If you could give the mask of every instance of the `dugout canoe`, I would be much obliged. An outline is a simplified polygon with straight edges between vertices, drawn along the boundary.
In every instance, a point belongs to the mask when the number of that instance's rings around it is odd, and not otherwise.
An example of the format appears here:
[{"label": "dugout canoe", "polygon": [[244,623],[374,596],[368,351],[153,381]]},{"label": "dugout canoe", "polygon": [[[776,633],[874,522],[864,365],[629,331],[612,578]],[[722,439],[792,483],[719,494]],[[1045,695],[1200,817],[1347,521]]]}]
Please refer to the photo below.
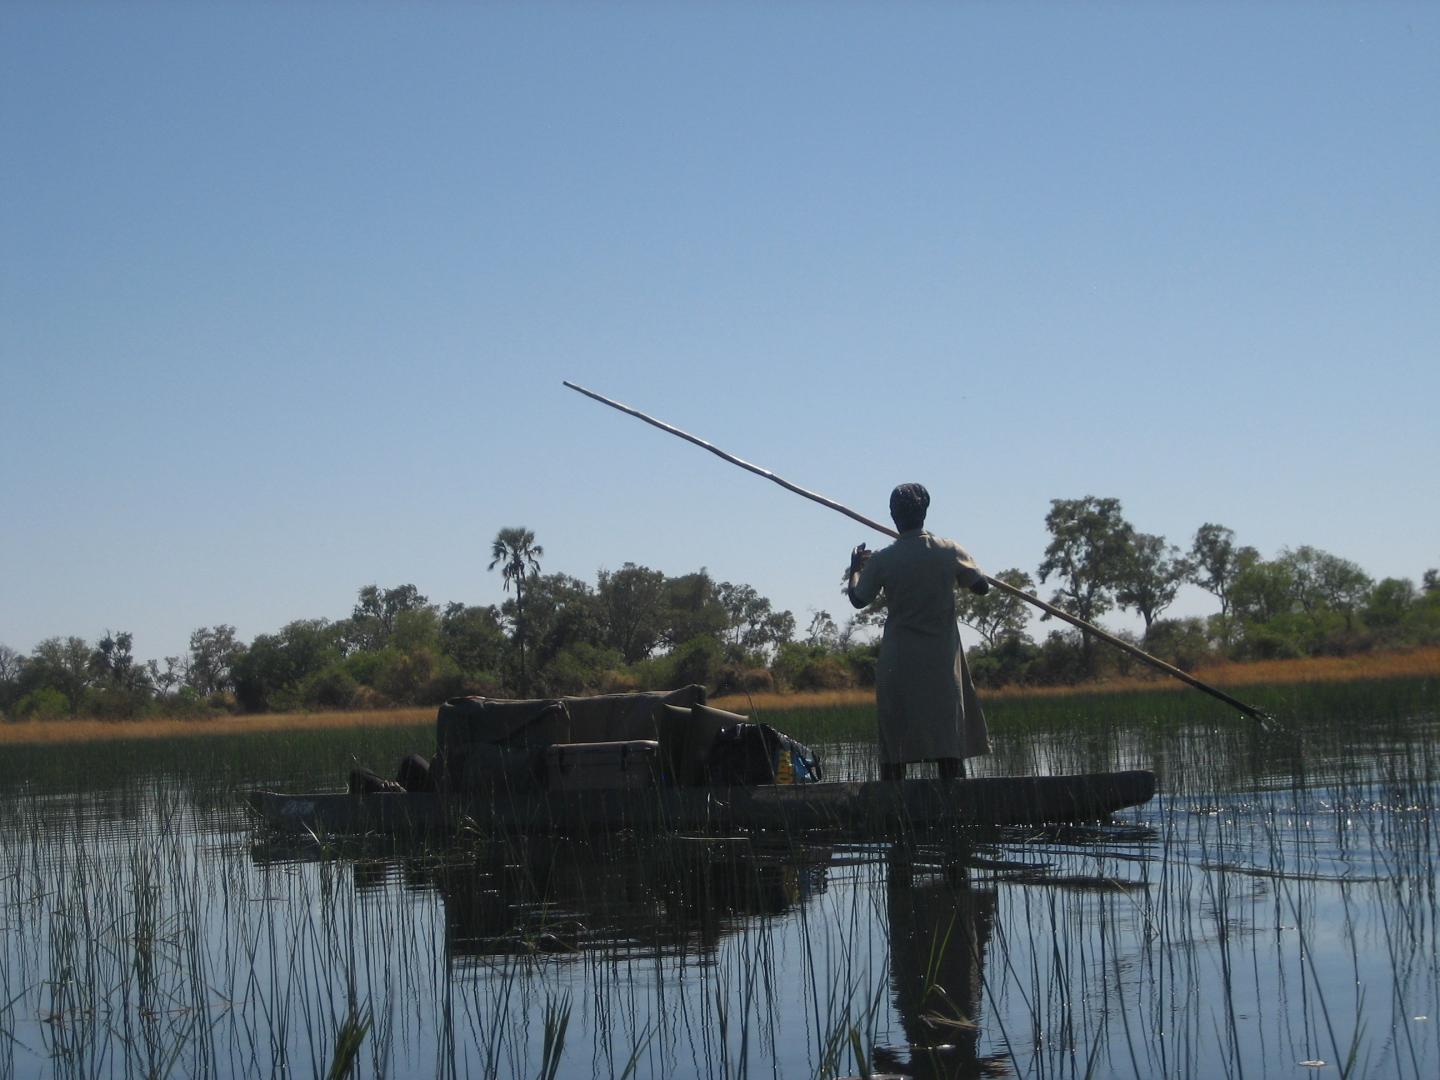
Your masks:
[{"label": "dugout canoe", "polygon": [[828,782],[747,787],[658,787],[646,790],[608,790],[495,792],[485,797],[414,793],[282,793],[254,790],[245,799],[250,810],[264,824],[277,830],[321,835],[529,831],[594,832],[626,829],[687,831],[830,830],[864,835],[940,827],[1006,827],[1094,821],[1148,801],[1156,792],[1153,772],[1137,771],[1034,777],[986,777],[960,780],[912,779],[901,782]]}]

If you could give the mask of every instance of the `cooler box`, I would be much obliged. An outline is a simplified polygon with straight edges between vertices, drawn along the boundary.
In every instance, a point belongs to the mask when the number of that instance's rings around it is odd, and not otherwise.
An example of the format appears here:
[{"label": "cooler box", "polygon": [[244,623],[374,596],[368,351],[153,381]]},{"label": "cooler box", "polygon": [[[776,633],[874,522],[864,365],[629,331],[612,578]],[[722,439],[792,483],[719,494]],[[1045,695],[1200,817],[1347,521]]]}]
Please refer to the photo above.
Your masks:
[{"label": "cooler box", "polygon": [[640,789],[655,786],[659,766],[659,742],[655,740],[633,740],[627,741],[555,744],[546,748],[544,754],[544,773],[547,787],[553,790],[566,791],[613,789]]}]

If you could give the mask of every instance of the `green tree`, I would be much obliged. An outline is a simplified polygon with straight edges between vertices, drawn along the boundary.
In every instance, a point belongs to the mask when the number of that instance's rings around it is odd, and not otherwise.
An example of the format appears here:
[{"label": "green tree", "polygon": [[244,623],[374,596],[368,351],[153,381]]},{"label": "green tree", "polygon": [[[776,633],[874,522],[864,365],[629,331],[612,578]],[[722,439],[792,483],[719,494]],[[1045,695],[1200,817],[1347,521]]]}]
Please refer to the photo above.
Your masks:
[{"label": "green tree", "polygon": [[493,606],[467,606],[455,601],[446,605],[440,619],[440,632],[441,651],[456,663],[459,669],[466,675],[500,672],[506,643],[499,611]]},{"label": "green tree", "polygon": [[[1123,517],[1119,499],[1086,496],[1079,499],[1053,499],[1045,523],[1052,537],[1038,571],[1039,581],[1043,583],[1053,576],[1059,585],[1051,601],[1086,622],[1093,622],[1113,605],[1116,587],[1130,553],[1133,530]],[[1083,636],[1082,650],[1087,672],[1094,669],[1093,644],[1089,634]]]},{"label": "green tree", "polygon": [[526,667],[525,585],[528,577],[539,574],[539,561],[543,556],[543,548],[536,543],[533,531],[520,527],[507,527],[500,530],[492,543],[489,571],[500,567],[506,591],[513,585],[515,589],[515,615],[516,635],[519,651],[520,691],[522,695],[528,692],[528,679]]},{"label": "green tree", "polygon": [[1257,624],[1266,622],[1293,610],[1297,588],[1292,567],[1285,561],[1257,559],[1243,567],[1237,574],[1230,591],[1232,613],[1244,624]]},{"label": "green tree", "polygon": [[1341,614],[1347,632],[1352,630],[1355,613],[1365,605],[1374,582],[1356,563],[1308,545],[1282,550],[1279,560],[1289,566],[1293,581],[1294,599],[1299,608],[1314,620],[1326,611]]},{"label": "green tree", "polygon": [[1379,581],[1372,589],[1363,614],[1364,623],[1370,628],[1381,631],[1390,631],[1400,627],[1420,596],[1412,580],[1390,577]]},{"label": "green tree", "polygon": [[834,650],[842,648],[842,632],[828,611],[812,609],[812,616],[805,635],[804,646],[813,649]]},{"label": "green tree", "polygon": [[671,686],[698,684],[712,689],[716,686],[724,657],[724,645],[713,637],[699,636],[685,642],[665,658],[669,673],[665,681]]},{"label": "green tree", "polygon": [[133,655],[133,635],[128,632],[113,633],[108,629],[91,654],[90,665],[94,681],[100,685],[114,690],[133,691],[143,690],[148,686],[144,667],[137,664]]},{"label": "green tree", "polygon": [[59,719],[70,711],[69,703],[65,695],[52,687],[42,687],[31,691],[20,697],[15,706],[15,716],[26,719],[42,720]]},{"label": "green tree", "polygon": [[437,656],[441,654],[440,622],[437,608],[431,605],[400,611],[394,615],[387,646],[404,652],[427,651]]},{"label": "green tree", "polygon": [[183,685],[186,665],[180,656],[169,656],[160,661],[153,659],[146,662],[147,679],[160,697],[169,697],[177,687]]},{"label": "green tree", "polygon": [[1228,644],[1233,589],[1237,578],[1243,570],[1259,561],[1259,553],[1252,547],[1235,547],[1233,530],[1215,523],[1205,523],[1197,530],[1192,543],[1189,560],[1190,568],[1189,581],[1216,596],[1220,604],[1220,623],[1222,639]]},{"label": "green tree", "polygon": [[373,676],[375,688],[388,699],[397,704],[436,704],[459,692],[462,676],[454,661],[436,652],[425,649],[402,650],[393,646],[376,655],[378,662]]},{"label": "green tree", "polygon": [[599,570],[596,591],[604,626],[606,643],[620,652],[625,664],[632,664],[650,655],[661,639],[664,629],[664,609],[666,594],[666,576],[661,572],[627,562],[617,571]]},{"label": "green tree", "polygon": [[9,710],[20,696],[21,679],[26,663],[25,656],[7,645],[0,643],[0,710]]},{"label": "green tree", "polygon": [[1173,602],[1179,588],[1190,576],[1191,566],[1175,546],[1167,544],[1163,537],[1151,534],[1135,533],[1116,582],[1115,598],[1120,607],[1138,612],[1143,618],[1147,637],[1157,616]]},{"label": "green tree", "polygon": [[[604,630],[598,601],[593,590],[586,582],[569,575],[559,573],[533,576],[527,585],[526,602],[527,635],[532,662],[530,666],[531,692],[538,692],[544,670],[564,651],[583,646],[601,646],[604,642]],[[519,611],[514,601],[506,601],[501,612],[513,622],[518,619]]]},{"label": "green tree", "polygon": [[32,652],[30,661],[26,665],[22,681],[26,693],[43,688],[54,689],[65,696],[72,716],[77,714],[92,680],[91,659],[93,651],[83,638],[71,636],[65,638],[53,637],[40,642]]},{"label": "green tree", "polygon": [[[1027,628],[1029,620],[1030,606],[1026,601],[999,588],[992,588],[984,595],[978,595],[968,588],[956,588],[956,607],[959,620],[977,632],[985,642],[987,652],[995,650],[1002,641],[1009,638],[1028,640]],[[1009,568],[995,575],[996,579],[1026,592],[1033,592],[1035,584],[1030,575],[1016,568]]]},{"label": "green tree", "polygon": [[347,651],[377,651],[388,647],[396,630],[397,622],[408,614],[429,612],[433,617],[438,609],[412,584],[405,584],[392,588],[383,589],[373,584],[361,588],[350,618],[343,630]]},{"label": "green tree", "polygon": [[245,650],[244,644],[237,639],[235,626],[220,624],[213,627],[201,627],[191,632],[189,643],[189,660],[185,675],[185,683],[201,696],[207,698],[214,694],[232,690],[234,684],[232,670],[235,663]]},{"label": "green tree", "polygon": [[663,603],[661,645],[671,650],[699,636],[718,640],[724,632],[728,622],[726,610],[719,600],[718,587],[705,568],[695,572],[666,579]]},{"label": "green tree", "polygon": [[299,688],[299,699],[305,706],[327,709],[346,709],[353,706],[359,685],[343,664],[337,661],[307,677]]},{"label": "green tree", "polygon": [[244,710],[254,712],[293,707],[304,702],[304,684],[309,679],[342,659],[339,626],[324,619],[292,621],[275,634],[257,636],[246,651],[238,657],[232,669],[237,700]]},{"label": "green tree", "polygon": [[727,658],[733,662],[740,662],[749,654],[764,654],[793,639],[795,627],[794,615],[788,611],[775,611],[770,600],[762,596],[751,585],[723,582],[718,586],[717,597],[727,617],[722,640],[725,646]]}]

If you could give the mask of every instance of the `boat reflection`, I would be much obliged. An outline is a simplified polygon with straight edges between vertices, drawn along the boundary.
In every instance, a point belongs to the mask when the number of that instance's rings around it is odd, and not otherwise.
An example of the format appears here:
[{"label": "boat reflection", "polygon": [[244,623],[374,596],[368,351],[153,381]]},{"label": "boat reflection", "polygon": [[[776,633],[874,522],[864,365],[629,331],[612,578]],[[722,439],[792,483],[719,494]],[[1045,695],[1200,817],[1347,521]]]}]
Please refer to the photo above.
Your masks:
[{"label": "boat reflection", "polygon": [[251,848],[257,864],[279,864],[336,858],[347,862],[358,894],[398,884],[408,890],[437,894],[442,900],[446,958],[459,966],[493,957],[604,951],[609,960],[712,951],[726,934],[744,931],[752,918],[782,916],[825,891],[830,847],[751,837],[624,836],[607,837],[517,836],[446,851],[407,850],[402,846],[359,845],[326,852],[303,842],[270,839]]},{"label": "boat reflection", "polygon": [[633,839],[602,844],[556,838],[530,838],[490,852],[468,864],[448,864],[435,868],[434,884],[443,899],[447,956],[458,962],[505,954],[603,952],[611,959],[711,951],[727,933],[742,931],[752,917],[782,915],[825,890],[829,849],[760,846],[748,839]]}]

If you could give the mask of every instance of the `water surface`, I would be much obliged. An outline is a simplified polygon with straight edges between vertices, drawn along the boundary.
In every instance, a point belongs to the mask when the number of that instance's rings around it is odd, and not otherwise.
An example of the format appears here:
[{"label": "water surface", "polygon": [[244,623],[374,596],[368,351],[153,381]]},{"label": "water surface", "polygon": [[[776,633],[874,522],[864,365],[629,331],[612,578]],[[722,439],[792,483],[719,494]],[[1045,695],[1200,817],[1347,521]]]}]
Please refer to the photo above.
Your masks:
[{"label": "water surface", "polygon": [[[429,738],[425,729],[38,748],[13,753],[0,799],[0,1076],[324,1076],[346,1025],[363,1024],[358,1075],[537,1076],[550,1063],[559,1077],[859,1075],[865,1068],[912,1076],[1358,1076],[1431,1078],[1440,1074],[1440,962],[1437,958],[1435,706],[1356,713],[1349,699],[1332,714],[1313,708],[1271,737],[1224,718],[1212,724],[1089,723],[1078,729],[999,728],[990,774],[1155,768],[1163,791],[1152,803],[1095,826],[974,836],[946,834],[897,845],[815,834],[801,839],[746,837],[473,838],[442,848],[259,835],[234,801],[244,787],[336,788],[354,756],[382,767]],[[874,767],[871,747],[852,742],[823,748],[834,772],[861,776]]]}]

